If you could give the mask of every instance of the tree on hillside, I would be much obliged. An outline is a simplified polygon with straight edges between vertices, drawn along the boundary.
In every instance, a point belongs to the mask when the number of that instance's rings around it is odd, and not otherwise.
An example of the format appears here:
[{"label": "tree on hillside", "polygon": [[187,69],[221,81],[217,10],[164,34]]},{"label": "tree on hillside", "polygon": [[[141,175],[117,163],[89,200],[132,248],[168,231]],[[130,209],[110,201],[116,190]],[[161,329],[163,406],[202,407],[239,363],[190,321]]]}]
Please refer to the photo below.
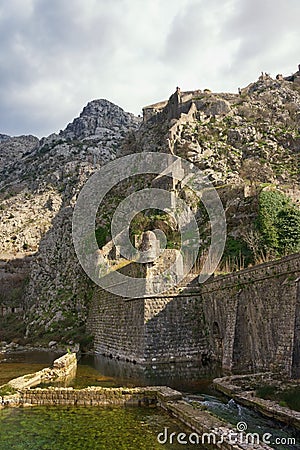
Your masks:
[{"label": "tree on hillside", "polygon": [[300,250],[300,211],[291,201],[286,195],[279,191],[264,191],[259,194],[259,206],[257,226],[262,238],[265,251],[274,250],[279,257],[289,253],[295,252]]}]

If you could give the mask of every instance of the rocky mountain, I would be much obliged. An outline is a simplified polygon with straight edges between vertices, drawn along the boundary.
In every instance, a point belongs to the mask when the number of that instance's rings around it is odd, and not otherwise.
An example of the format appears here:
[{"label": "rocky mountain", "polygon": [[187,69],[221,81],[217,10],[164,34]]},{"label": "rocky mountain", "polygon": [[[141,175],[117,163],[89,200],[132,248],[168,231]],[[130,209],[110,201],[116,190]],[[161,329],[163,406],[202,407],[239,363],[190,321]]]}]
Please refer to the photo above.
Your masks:
[{"label": "rocky mountain", "polygon": [[[5,138],[1,144],[6,147],[3,156],[11,155],[10,163],[4,166],[0,172],[0,233],[2,246],[0,258],[1,262],[3,285],[9,286],[9,280],[14,269],[10,261],[15,258],[27,262],[27,270],[23,270],[23,275],[19,281],[17,294],[8,288],[1,292],[0,304],[26,307],[29,329],[45,331],[42,327],[47,325],[49,337],[52,333],[51,322],[64,321],[66,331],[72,331],[75,322],[78,328],[84,316],[84,300],[88,293],[88,282],[76,258],[71,239],[71,226],[72,212],[78,192],[90,175],[102,165],[117,157],[122,152],[122,145],[127,135],[136,130],[139,124],[139,119],[106,100],[95,100],[87,105],[77,119],[58,135],[54,134],[40,140],[29,137],[22,138],[23,142],[22,151],[14,151],[21,138]],[[72,324],[70,330],[66,324],[69,320]],[[34,254],[34,258],[28,258]]]},{"label": "rocky mountain", "polygon": [[129,129],[133,128],[134,124],[139,125],[140,120],[130,113],[126,113],[123,109],[107,100],[96,100],[88,103],[78,118],[75,118],[73,122],[68,125],[65,130],[60,132],[60,136],[72,140],[76,139],[81,140],[100,140],[107,136],[111,140],[115,139],[115,142],[111,142],[113,147],[120,143],[116,140],[125,136]]},{"label": "rocky mountain", "polygon": [[70,203],[72,197],[76,194],[87,177],[99,167],[109,161],[117,157],[121,151],[121,144],[128,133],[138,128],[139,119],[106,100],[95,100],[86,106],[80,116],[67,126],[65,130],[40,140],[31,136],[25,136],[13,138],[8,137],[0,143],[1,155],[3,166],[0,170],[0,203],[1,218],[0,233],[3,253],[10,253],[24,251],[37,251],[41,238],[48,230],[54,217],[62,206]]},{"label": "rocky mountain", "polygon": [[300,182],[298,169],[300,142],[299,126],[300,114],[300,84],[274,79],[267,75],[262,75],[259,80],[240,90],[240,94],[214,93],[208,91],[180,92],[173,95],[161,110],[154,105],[143,109],[149,118],[142,124],[137,135],[137,149],[163,151],[167,148],[172,152],[193,162],[217,185],[228,183],[243,183],[248,179],[243,167],[246,162],[255,161],[261,166],[260,181],[271,182],[278,184]]},{"label": "rocky mountain", "polygon": [[[72,212],[80,189],[91,174],[109,161],[129,153],[149,151],[172,153],[194,163],[215,185],[223,203],[226,214],[229,238],[224,263],[235,261],[240,258],[239,264],[254,262],[261,244],[253,241],[258,237],[255,229],[261,206],[261,191],[280,193],[279,203],[299,202],[300,192],[300,83],[296,72],[292,80],[262,74],[258,80],[236,93],[213,93],[208,90],[183,92],[178,88],[169,99],[144,108],[143,121],[106,100],[94,100],[85,107],[80,115],[61,132],[39,140],[31,136],[15,138],[0,135],[0,234],[2,245],[0,276],[9,284],[4,274],[15,273],[11,261],[17,259],[30,262],[19,281],[19,291],[12,296],[8,287],[0,299],[0,304],[24,306],[28,338],[46,343],[51,340],[84,341],[84,328],[88,304],[93,292],[93,285],[83,272],[74,253],[71,237]],[[97,223],[105,241],[109,240],[110,217],[119,200],[137,187],[139,179],[120,187],[119,191],[112,193],[103,210],[99,211]],[[165,229],[164,217],[140,217],[140,223],[135,224],[136,232],[152,223]],[[209,227],[204,214],[198,213],[199,224],[204,251],[209,242]],[[200,207],[188,190],[183,189],[179,194],[197,212]],[[176,230],[172,224],[167,224],[173,237]]]},{"label": "rocky mountain", "polygon": [[39,140],[36,136],[25,136],[11,137],[6,135],[0,134],[0,170],[5,169],[16,161],[25,156],[26,153],[30,153],[32,150],[38,146]]}]

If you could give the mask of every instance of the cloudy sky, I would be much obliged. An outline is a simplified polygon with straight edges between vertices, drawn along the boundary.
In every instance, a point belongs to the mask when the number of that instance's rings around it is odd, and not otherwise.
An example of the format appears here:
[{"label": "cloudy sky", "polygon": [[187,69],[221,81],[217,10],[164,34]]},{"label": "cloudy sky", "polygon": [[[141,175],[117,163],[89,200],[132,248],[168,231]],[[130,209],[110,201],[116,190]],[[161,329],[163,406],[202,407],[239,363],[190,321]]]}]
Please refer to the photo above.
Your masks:
[{"label": "cloudy sky", "polygon": [[300,0],[24,0],[0,0],[0,133],[13,135],[34,134],[41,137],[60,130],[77,115],[88,101],[98,98],[105,98],[138,115],[143,106],[169,97],[177,85],[185,90],[210,88],[215,91],[237,91],[238,87],[242,87],[257,79],[262,70],[274,76],[278,73],[288,74],[295,72],[300,59]]}]

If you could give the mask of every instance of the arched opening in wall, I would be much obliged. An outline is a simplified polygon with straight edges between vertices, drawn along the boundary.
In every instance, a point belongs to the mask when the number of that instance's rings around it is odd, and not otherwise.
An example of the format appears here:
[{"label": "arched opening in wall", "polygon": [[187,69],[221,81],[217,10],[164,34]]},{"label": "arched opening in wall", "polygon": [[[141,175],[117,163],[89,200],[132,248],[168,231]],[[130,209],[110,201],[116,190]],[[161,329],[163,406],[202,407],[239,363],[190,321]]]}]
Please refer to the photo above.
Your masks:
[{"label": "arched opening in wall", "polygon": [[213,328],[212,326],[213,335],[215,338],[219,338],[221,337],[220,328],[218,322],[214,321],[216,322],[213,322]]},{"label": "arched opening in wall", "polygon": [[218,360],[222,361],[223,353],[223,339],[220,327],[217,321],[214,321],[212,325],[213,348],[213,349]]}]

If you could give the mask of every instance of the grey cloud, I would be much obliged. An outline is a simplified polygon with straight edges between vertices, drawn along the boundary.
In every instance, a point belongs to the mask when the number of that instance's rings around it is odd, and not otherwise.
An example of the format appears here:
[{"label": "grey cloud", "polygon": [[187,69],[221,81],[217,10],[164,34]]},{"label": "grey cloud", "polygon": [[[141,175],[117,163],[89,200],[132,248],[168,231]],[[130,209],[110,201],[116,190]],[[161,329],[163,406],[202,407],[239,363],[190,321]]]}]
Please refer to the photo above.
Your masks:
[{"label": "grey cloud", "polygon": [[162,57],[164,61],[174,63],[172,64],[184,63],[190,59],[194,53],[198,54],[205,45],[206,40],[209,36],[207,26],[204,21],[206,5],[201,1],[193,1],[180,10],[174,18],[166,40]]},{"label": "grey cloud", "polygon": [[298,20],[299,12],[298,0],[289,0],[288,9],[282,0],[191,0],[175,0],[171,2],[163,0],[54,0],[0,0],[0,132],[9,134],[34,133],[41,136],[63,128],[82,108],[90,100],[97,98],[106,98],[133,112],[139,112],[142,106],[167,97],[179,82],[188,89],[209,87],[218,90],[236,89],[246,81],[251,82],[257,74],[258,69],[270,71],[281,65],[280,71],[284,72],[286,66],[297,66],[300,45]]},{"label": "grey cloud", "polygon": [[[118,47],[118,33],[122,28],[120,21],[122,11],[114,6],[122,3],[117,0],[112,8],[108,8],[105,1],[96,2],[98,7],[96,12],[82,7],[82,1],[54,0],[34,0],[30,13],[18,14],[16,10],[17,2],[12,2],[11,7],[4,10],[0,18],[0,40],[1,44],[0,63],[0,120],[0,127],[10,133],[20,133],[28,124],[28,108],[31,112],[30,117],[35,117],[35,133],[44,134],[52,121],[49,116],[48,123],[42,126],[41,115],[46,121],[47,103],[51,102],[49,95],[55,82],[63,91],[63,86],[69,86],[69,90],[76,91],[76,87],[80,82],[84,85],[95,63],[95,71],[99,70],[99,60],[103,71],[108,70],[111,63],[111,57]],[[41,84],[49,86],[49,92],[45,91],[44,103],[29,99],[27,108],[23,107],[21,98],[31,89],[38,95],[38,89],[42,98]],[[40,115],[36,112],[37,107],[41,108]],[[13,102],[19,103],[18,107],[13,106]],[[71,94],[66,91],[66,96]]]},{"label": "grey cloud", "polygon": [[[59,0],[35,0],[33,9],[31,15],[23,18],[16,18],[12,15],[9,16],[0,32],[1,38],[5,39],[12,52],[15,51],[16,40],[21,41],[25,51],[34,51],[36,57],[43,57],[47,58],[59,56],[61,52],[66,56],[97,48],[101,52],[106,53],[109,48],[111,51],[115,43],[121,14],[101,7],[97,12],[88,16],[83,20],[80,15],[82,12],[82,2],[77,1]],[[105,5],[105,2],[100,1],[97,5]]]},{"label": "grey cloud", "polygon": [[[292,56],[296,57],[300,49],[300,34],[299,27],[300,5],[298,0],[289,0],[289,2],[281,0],[235,0],[235,6],[233,15],[227,23],[223,31],[223,39],[238,39],[239,43],[232,62],[232,68],[238,71],[252,66],[260,64],[262,68],[266,67],[271,69],[285,64],[285,55],[287,54],[290,61]],[[290,37],[293,42],[286,43],[284,49],[280,44]],[[298,61],[295,60],[295,69]],[[282,70],[286,69],[283,65]]]},{"label": "grey cloud", "polygon": [[100,8],[84,18],[81,1],[53,0],[50,2],[47,0],[37,0],[33,15],[33,21],[35,28],[29,34],[29,38],[31,42],[35,34],[39,46],[42,51],[47,49],[47,53],[53,51],[69,50],[73,53],[77,51],[87,51],[92,48],[99,48],[100,51],[105,49],[103,43],[109,48],[114,44],[117,29],[119,25],[120,14],[113,10],[109,9],[107,2],[102,1],[98,2]]}]

